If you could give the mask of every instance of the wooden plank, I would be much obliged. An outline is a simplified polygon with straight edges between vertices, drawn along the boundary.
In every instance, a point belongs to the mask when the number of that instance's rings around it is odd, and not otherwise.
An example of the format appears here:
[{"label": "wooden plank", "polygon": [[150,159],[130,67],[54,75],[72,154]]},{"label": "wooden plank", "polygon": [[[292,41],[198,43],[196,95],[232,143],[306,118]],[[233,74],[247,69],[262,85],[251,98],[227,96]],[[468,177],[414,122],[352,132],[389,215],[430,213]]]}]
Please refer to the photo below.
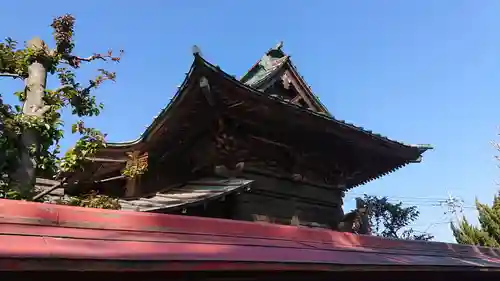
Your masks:
[{"label": "wooden plank", "polygon": [[282,198],[278,198],[268,197],[264,195],[255,194],[251,193],[244,193],[239,195],[237,199],[239,203],[243,203],[254,204],[257,208],[262,209],[275,209],[288,210],[286,209],[295,210],[303,210],[303,213],[312,212],[318,212],[325,213],[332,212],[338,210],[341,206],[320,206],[320,205],[303,202],[296,200],[293,198],[286,199]]},{"label": "wooden plank", "polygon": [[265,216],[269,218],[276,218],[290,222],[296,216],[300,221],[311,222],[333,226],[340,220],[341,214],[341,209],[333,207],[327,208],[290,200],[273,198],[250,193],[246,193],[241,195],[237,198],[238,202],[236,207],[235,218],[246,220],[254,220],[254,216],[257,215]]},{"label": "wooden plank", "polygon": [[[376,135],[364,131],[360,128],[356,128],[352,125],[337,121],[329,120],[326,118],[306,113],[290,106],[279,106],[276,101],[260,95],[253,94],[242,88],[235,87],[234,83],[228,81],[222,80],[220,84],[221,87],[226,89],[220,92],[225,95],[231,93],[231,98],[241,100],[243,97],[248,103],[253,102],[256,104],[266,104],[274,110],[269,110],[267,114],[246,116],[251,120],[257,118],[264,118],[268,124],[273,121],[282,125],[290,123],[289,120],[295,120],[294,126],[300,131],[299,127],[312,129],[323,134],[327,133],[330,136],[324,135],[327,139],[331,140],[333,135],[341,139],[351,140],[359,149],[363,148],[369,151],[378,151],[384,155],[390,156],[403,157],[408,159],[416,157],[418,153],[416,149]],[[274,108],[279,110],[282,114],[276,114]],[[233,112],[235,114],[241,116],[242,112]]]},{"label": "wooden plank", "polygon": [[342,204],[341,190],[331,190],[301,183],[299,182],[293,182],[268,176],[249,173],[244,173],[245,177],[253,179],[255,182],[252,184],[251,189],[256,191],[260,190],[273,192],[286,197],[297,197],[312,200],[324,204]]},{"label": "wooden plank", "polygon": [[36,181],[35,187],[39,193],[40,194],[36,195],[34,199],[37,199],[46,195],[59,196],[63,196],[64,194],[64,189],[65,188],[61,187],[61,182],[56,180],[47,179],[41,178],[37,178]]},{"label": "wooden plank", "polygon": [[91,162],[108,163],[121,163],[125,164],[127,161],[127,159],[112,159],[106,158],[90,157],[85,158],[85,159]]},{"label": "wooden plank", "polygon": [[189,181],[187,185],[195,185],[197,186],[201,185],[208,186],[221,186],[225,187],[230,186],[239,186],[248,184],[252,182],[251,180],[245,179],[201,179],[199,180]]},{"label": "wooden plank", "polygon": [[59,181],[57,180],[48,179],[44,178],[36,178],[36,185],[48,185],[52,186],[59,183]]}]

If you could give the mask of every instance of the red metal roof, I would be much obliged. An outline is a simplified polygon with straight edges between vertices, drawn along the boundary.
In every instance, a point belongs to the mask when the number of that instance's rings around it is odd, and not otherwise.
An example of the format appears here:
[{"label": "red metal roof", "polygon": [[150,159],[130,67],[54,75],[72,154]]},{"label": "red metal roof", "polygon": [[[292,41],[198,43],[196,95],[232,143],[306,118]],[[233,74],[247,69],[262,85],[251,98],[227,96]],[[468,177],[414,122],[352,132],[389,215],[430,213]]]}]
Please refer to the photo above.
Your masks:
[{"label": "red metal roof", "polygon": [[484,270],[500,270],[500,249],[495,249],[433,242],[401,241],[362,236],[325,230],[213,219],[135,212],[92,209],[8,200],[0,200],[0,270],[34,270],[39,269],[82,270],[136,270],[140,271],[157,270],[283,270],[345,270],[349,268],[373,268],[384,269],[388,267],[409,270],[422,267],[440,269],[445,268],[454,269],[474,268]]}]

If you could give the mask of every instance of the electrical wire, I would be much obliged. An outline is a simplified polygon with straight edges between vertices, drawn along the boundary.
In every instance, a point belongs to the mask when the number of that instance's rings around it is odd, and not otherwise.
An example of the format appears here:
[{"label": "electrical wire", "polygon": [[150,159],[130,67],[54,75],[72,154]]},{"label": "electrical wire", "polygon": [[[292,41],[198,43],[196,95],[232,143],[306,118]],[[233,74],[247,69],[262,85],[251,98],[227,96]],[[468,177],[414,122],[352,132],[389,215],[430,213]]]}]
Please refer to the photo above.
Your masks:
[{"label": "electrical wire", "polygon": [[416,227],[421,228],[416,224],[409,225],[411,226],[416,233],[429,233],[430,229],[436,226],[451,223],[455,220],[459,220],[459,214],[463,215],[465,209],[476,209],[476,207],[472,205],[465,205],[465,201],[459,197],[455,197],[450,194],[446,197],[429,197],[407,196],[386,196],[365,194],[353,193],[346,194],[346,199],[354,200],[357,197],[369,196],[382,197],[386,197],[389,202],[394,203],[402,203],[405,205],[410,205],[415,206],[420,209],[428,207],[435,208],[445,208],[445,210],[442,218],[434,222],[428,223],[423,231],[417,230],[414,229]]},{"label": "electrical wire", "polygon": [[449,207],[453,206],[457,208],[470,209],[476,209],[472,204],[465,204],[465,201],[459,197],[454,197],[450,195],[448,198],[444,197],[427,197],[405,196],[396,196],[376,195],[366,194],[352,193],[348,193],[346,196],[347,199],[355,199],[350,197],[361,197],[366,196],[387,197],[388,201],[393,203],[397,202],[397,203],[401,202],[406,205],[415,205],[418,207]]}]

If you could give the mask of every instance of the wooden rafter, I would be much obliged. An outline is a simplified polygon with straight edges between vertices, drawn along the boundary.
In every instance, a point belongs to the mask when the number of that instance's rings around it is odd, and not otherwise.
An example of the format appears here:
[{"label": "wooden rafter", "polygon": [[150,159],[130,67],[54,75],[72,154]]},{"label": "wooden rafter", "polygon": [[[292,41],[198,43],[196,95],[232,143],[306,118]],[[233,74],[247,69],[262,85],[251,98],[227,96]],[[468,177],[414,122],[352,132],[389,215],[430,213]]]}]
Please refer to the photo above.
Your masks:
[{"label": "wooden rafter", "polygon": [[126,163],[127,161],[127,159],[114,159],[106,158],[92,157],[88,157],[85,159],[92,162],[105,163]]}]

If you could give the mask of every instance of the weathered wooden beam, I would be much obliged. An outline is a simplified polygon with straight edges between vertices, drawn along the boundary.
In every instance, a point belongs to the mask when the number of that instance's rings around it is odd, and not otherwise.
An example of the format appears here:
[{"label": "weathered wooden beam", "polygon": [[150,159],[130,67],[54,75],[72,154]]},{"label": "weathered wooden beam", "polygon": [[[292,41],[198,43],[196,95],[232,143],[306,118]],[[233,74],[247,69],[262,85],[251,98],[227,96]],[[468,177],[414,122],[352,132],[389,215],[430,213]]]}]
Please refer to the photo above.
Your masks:
[{"label": "weathered wooden beam", "polygon": [[217,103],[216,98],[213,91],[211,89],[209,81],[205,76],[201,76],[199,81],[199,85],[202,92],[210,106],[216,106]]},{"label": "weathered wooden beam", "polygon": [[[279,173],[275,171],[268,171],[251,167],[245,167],[244,172],[246,172],[265,175],[287,180],[294,181],[292,178],[292,175],[288,175]],[[340,191],[347,191],[348,188],[344,186],[340,185],[331,185],[306,179],[302,179],[301,182],[305,184],[317,187],[328,189],[337,189]]]},{"label": "weathered wooden beam", "polygon": [[[283,170],[287,170],[290,178],[296,181],[302,181],[304,177],[302,172],[304,168],[311,171],[315,170],[318,175],[318,179],[322,179],[321,173],[325,175],[331,171],[324,167],[334,167],[327,161],[323,161],[316,166],[320,167],[315,169],[314,165],[305,166],[302,162],[294,158],[303,158],[303,161],[307,163],[308,160],[302,154],[299,156],[293,156],[295,150],[285,145],[280,145],[276,142],[263,140],[255,139],[250,136],[246,136],[255,142],[245,142],[241,143],[237,150],[232,153],[235,155],[229,155],[226,157],[232,157],[237,160],[242,161],[248,161],[251,165],[256,162],[265,162],[274,161],[278,163],[277,165]],[[218,153],[230,154],[232,152],[226,151]],[[238,137],[234,140],[238,143]],[[305,173],[310,175],[310,171]]]},{"label": "weathered wooden beam", "polygon": [[291,147],[282,143],[270,140],[265,138],[252,135],[250,135],[248,136],[259,141],[270,144],[281,147],[289,149],[291,149]]},{"label": "weathered wooden beam", "polygon": [[59,183],[61,181],[49,179],[43,178],[36,178],[36,185],[54,185]]},{"label": "weathered wooden beam", "polygon": [[250,140],[254,140],[255,142],[246,143],[249,155],[260,155],[265,157],[262,159],[275,159],[282,162],[281,166],[290,164],[291,168],[295,170],[295,173],[301,174],[301,170],[304,168],[311,170],[321,171],[321,173],[330,173],[338,171],[343,171],[338,175],[345,174],[346,178],[354,176],[355,165],[347,163],[343,160],[333,156],[327,157],[324,153],[314,152],[306,152],[298,150],[296,147],[290,146],[277,141],[272,140],[252,134],[253,132],[246,131],[247,135],[246,136]]},{"label": "weathered wooden beam", "polygon": [[116,180],[123,179],[127,177],[123,175],[119,175],[121,176],[116,176],[107,178],[100,180],[95,181],[92,183],[102,183],[111,181]]},{"label": "weathered wooden beam", "polygon": [[231,108],[238,107],[245,104],[244,103],[242,100],[241,102],[237,102],[227,105],[227,108]]},{"label": "weathered wooden beam", "polygon": [[300,99],[301,101],[302,97],[303,96],[298,95],[297,96],[293,98],[290,102],[293,103],[298,103]]},{"label": "weathered wooden beam", "polygon": [[[221,91],[221,98],[244,101],[249,106],[253,105],[267,106],[272,107],[272,110],[261,111],[260,114],[246,114],[241,110],[235,110],[227,109],[227,113],[239,119],[248,120],[258,120],[260,124],[268,124],[275,128],[286,126],[290,124],[290,120],[294,120],[293,127],[293,131],[300,131],[300,128],[307,128],[312,131],[324,133],[323,139],[327,138],[330,139],[337,138],[344,139],[354,144],[359,148],[364,149],[368,152],[374,152],[384,154],[393,157],[401,157],[410,158],[414,156],[415,152],[410,149],[399,144],[368,136],[366,132],[360,132],[348,125],[334,124],[335,121],[309,114],[299,109],[292,106],[280,106],[276,101],[260,95],[254,94],[252,95],[243,89],[236,88],[228,83],[222,82],[220,87],[226,87],[226,91]],[[231,92],[231,96],[227,95]]]},{"label": "weathered wooden beam", "polygon": [[[270,144],[273,143],[277,146],[285,148],[286,147],[294,151],[301,151],[306,154],[313,154],[315,153],[322,156],[317,160],[336,159],[338,161],[342,161],[353,169],[359,165],[352,160],[356,158],[353,155],[359,154],[348,144],[334,140],[330,142],[328,147],[323,147],[315,141],[316,136],[307,134],[303,132],[294,132],[279,130],[273,130],[248,122],[238,124],[240,128],[248,136]],[[360,163],[367,163],[366,155],[363,154],[360,160]]]},{"label": "weathered wooden beam", "polygon": [[112,159],[106,158],[90,157],[86,157],[85,159],[92,162],[109,163],[126,163],[127,161],[127,159]]},{"label": "weathered wooden beam", "polygon": [[293,86],[295,90],[302,98],[305,101],[309,108],[312,108],[312,110],[318,112],[322,112],[321,107],[320,105],[316,104],[312,96],[313,94],[307,85],[305,85],[303,79],[300,78],[298,74],[293,71],[288,70],[285,74],[286,74],[290,82]]},{"label": "weathered wooden beam", "polygon": [[60,183],[55,184],[51,187],[41,192],[33,197],[32,200],[35,201],[43,197],[44,196],[49,194],[58,188],[59,188],[64,184],[65,184],[66,179],[64,179],[59,182]]}]

